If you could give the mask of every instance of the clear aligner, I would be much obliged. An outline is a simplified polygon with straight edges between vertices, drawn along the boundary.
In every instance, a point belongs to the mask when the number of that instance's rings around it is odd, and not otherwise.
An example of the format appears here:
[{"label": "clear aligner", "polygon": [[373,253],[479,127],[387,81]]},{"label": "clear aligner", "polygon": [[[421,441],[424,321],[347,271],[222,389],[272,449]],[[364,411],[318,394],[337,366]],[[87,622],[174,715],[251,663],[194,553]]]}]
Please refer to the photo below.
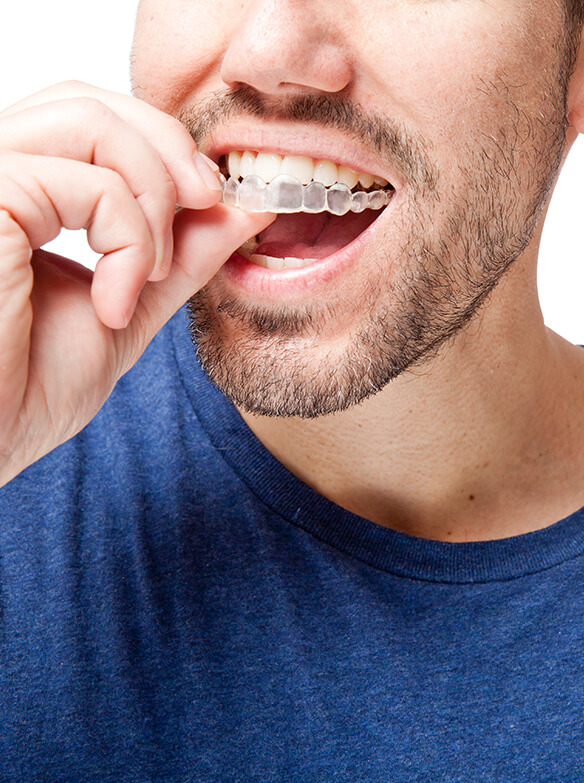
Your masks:
[{"label": "clear aligner", "polygon": [[268,183],[256,175],[249,175],[240,180],[231,177],[227,180],[222,176],[222,200],[226,205],[238,207],[247,212],[298,213],[298,212],[317,213],[327,211],[336,215],[343,215],[350,211],[358,213],[368,209],[378,210],[386,206],[391,199],[394,191],[376,190],[369,192],[362,191],[352,192],[346,184],[338,183],[326,188],[322,183],[314,181],[305,186],[295,177],[281,173]]}]

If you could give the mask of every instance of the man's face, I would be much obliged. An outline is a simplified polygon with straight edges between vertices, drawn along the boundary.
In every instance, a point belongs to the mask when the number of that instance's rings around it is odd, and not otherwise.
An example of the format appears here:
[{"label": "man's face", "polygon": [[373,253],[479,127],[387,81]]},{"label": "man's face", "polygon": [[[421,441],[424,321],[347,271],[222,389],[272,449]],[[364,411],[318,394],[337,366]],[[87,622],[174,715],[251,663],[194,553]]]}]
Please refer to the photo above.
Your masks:
[{"label": "man's face", "polygon": [[566,58],[561,4],[551,0],[374,0],[212,0],[143,0],[139,11],[133,61],[134,90],[138,96],[183,120],[203,151],[219,161],[231,150],[274,153],[322,160],[387,179],[395,190],[387,207],[379,212],[282,216],[258,238],[260,255],[318,260],[296,269],[266,269],[236,254],[192,301],[193,326],[204,367],[229,396],[248,411],[264,414],[312,416],[343,409],[382,389],[393,377],[420,362],[468,321],[512,261],[527,247],[560,164],[565,142]]}]

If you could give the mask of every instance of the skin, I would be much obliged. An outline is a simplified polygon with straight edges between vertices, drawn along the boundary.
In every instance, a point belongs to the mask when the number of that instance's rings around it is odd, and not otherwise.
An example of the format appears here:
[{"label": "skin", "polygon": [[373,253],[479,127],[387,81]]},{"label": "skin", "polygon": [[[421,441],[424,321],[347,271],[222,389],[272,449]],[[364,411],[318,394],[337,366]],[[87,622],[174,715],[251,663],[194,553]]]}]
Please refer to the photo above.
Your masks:
[{"label": "skin", "polygon": [[[221,208],[193,165],[194,145],[186,131],[165,114],[183,115],[218,91],[245,84],[269,99],[342,95],[369,112],[382,110],[423,143],[433,165],[441,172],[440,200],[420,203],[432,220],[427,235],[436,239],[469,184],[452,160],[473,163],[472,153],[485,132],[510,131],[508,87],[524,118],[541,117],[542,95],[557,81],[558,57],[554,44],[563,32],[556,2],[373,2],[368,4],[282,1],[207,3],[147,0],[140,5],[133,61],[134,93],[146,103],[73,84],[51,89],[0,116],[0,196],[8,208],[0,215],[0,251],[4,260],[0,333],[0,478],[5,481],[82,427],[97,412],[119,376],[130,366],[171,313],[212,278],[211,295],[229,284],[220,265],[246,239],[271,221]],[[316,420],[242,414],[259,438],[291,470],[324,495],[375,522],[417,535],[454,541],[496,538],[544,527],[583,505],[581,444],[584,427],[581,352],[545,329],[537,301],[535,270],[542,215],[525,248],[483,306],[457,335],[359,406]],[[330,302],[333,315],[311,350],[316,364],[335,346],[341,353],[356,325],[354,301],[391,254],[390,282],[403,281],[404,260],[398,251],[412,231],[406,208],[400,218],[386,225],[347,272],[318,293]],[[92,243],[106,256],[93,279],[70,263],[35,250],[62,226],[90,226]],[[514,145],[515,187],[523,212],[532,194],[533,146],[520,133]],[[566,150],[582,125],[582,66],[580,62],[570,85]],[[304,133],[322,137],[321,129],[271,121],[271,130],[290,139]],[[174,258],[168,240],[176,202],[188,208],[174,222]],[[347,136],[329,128],[327,142],[345,148]],[[246,294],[253,305],[273,306],[258,294]],[[213,153],[213,138],[201,138],[201,151]],[[297,292],[285,305],[296,308],[306,305]],[[248,116],[237,118],[243,129],[254,124]],[[81,189],[88,194],[81,207],[75,197]],[[476,258],[469,259],[474,274],[481,271]]]},{"label": "skin", "polygon": [[[136,94],[166,112],[185,117],[214,93],[244,85],[267,99],[285,101],[298,96],[344,96],[368,112],[383,112],[421,141],[432,165],[441,173],[439,199],[422,193],[421,209],[429,240],[440,240],[450,219],[478,186],[463,175],[484,165],[505,202],[504,217],[522,227],[537,202],[536,219],[523,236],[525,247],[483,306],[471,316],[469,290],[458,280],[450,293],[452,306],[466,295],[470,311],[466,326],[434,352],[422,344],[418,363],[359,406],[316,420],[266,416],[243,400],[242,415],[259,438],[290,470],[331,500],[372,520],[415,535],[451,541],[490,539],[523,533],[549,525],[584,504],[578,444],[584,427],[581,353],[545,328],[537,300],[535,269],[546,197],[536,193],[533,172],[547,168],[542,180],[551,186],[556,173],[549,159],[565,153],[575,136],[582,96],[580,66],[573,77],[567,107],[561,102],[559,49],[564,27],[559,4],[554,2],[468,3],[348,3],[251,2],[189,3],[142,0],[132,63]],[[320,308],[334,314],[319,323],[318,333],[299,334],[274,346],[268,337],[245,361],[259,363],[261,374],[280,362],[279,382],[299,366],[306,382],[325,361],[332,367],[346,356],[346,347],[368,308],[368,284],[386,292],[390,309],[392,286],[405,290],[408,267],[402,251],[415,213],[407,208],[407,182],[404,208],[361,251],[358,263],[318,291]],[[275,303],[260,294],[239,291],[221,270],[205,291],[210,311],[226,296],[270,313],[278,308],[305,310],[309,300],[296,293]],[[275,119],[252,118],[244,113],[223,121],[280,131],[284,139],[307,130]],[[473,270],[469,282],[484,279],[480,257],[453,246],[446,260],[455,279],[465,259]],[[223,347],[245,345],[245,326],[222,319],[213,328]],[[513,157],[511,169],[501,176],[496,147]],[[213,152],[213,134],[202,134],[201,149]],[[519,240],[505,248],[510,261],[516,256]],[[292,364],[299,343],[303,353],[303,364]],[[379,275],[379,258],[391,268]],[[566,108],[573,124],[565,130]],[[363,308],[352,305],[360,294]],[[338,142],[349,143],[339,130]]]},{"label": "skin", "polygon": [[[219,193],[208,188],[195,161],[196,145],[178,122],[141,102],[77,83],[66,83],[41,92],[0,114],[0,251],[2,262],[0,306],[0,482],[4,484],[31,463],[80,430],[96,414],[120,376],[132,366],[158,330],[180,305],[212,276],[228,254],[252,231],[270,222],[271,217],[237,214],[217,205]],[[89,244],[103,256],[93,276],[75,263],[38,249],[62,228],[87,228]],[[187,207],[173,223],[176,203]]]}]

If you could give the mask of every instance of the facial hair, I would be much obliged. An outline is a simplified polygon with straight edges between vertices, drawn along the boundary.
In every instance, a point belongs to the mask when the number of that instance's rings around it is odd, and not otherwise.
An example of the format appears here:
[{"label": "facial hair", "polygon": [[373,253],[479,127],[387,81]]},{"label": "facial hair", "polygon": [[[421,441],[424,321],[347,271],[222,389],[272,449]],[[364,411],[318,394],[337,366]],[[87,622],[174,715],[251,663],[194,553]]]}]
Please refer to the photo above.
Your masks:
[{"label": "facial hair", "polygon": [[[442,173],[432,159],[430,146],[388,117],[366,114],[359,105],[339,96],[304,96],[280,103],[268,102],[249,87],[217,95],[179,117],[199,142],[209,136],[217,124],[248,115],[337,128],[381,157],[387,157],[407,185],[392,232],[357,261],[368,274],[352,304],[331,294],[326,301],[312,299],[299,307],[253,304],[226,291],[217,276],[189,301],[190,331],[199,360],[211,380],[238,406],[257,415],[315,417],[347,409],[383,389],[393,378],[432,359],[439,347],[463,329],[516,258],[527,246],[561,165],[565,138],[565,83],[547,91],[543,110],[530,113],[517,105],[508,86],[500,78],[494,83],[477,85],[492,109],[472,135],[453,155],[454,179]],[[342,329],[349,312],[350,325]]]}]

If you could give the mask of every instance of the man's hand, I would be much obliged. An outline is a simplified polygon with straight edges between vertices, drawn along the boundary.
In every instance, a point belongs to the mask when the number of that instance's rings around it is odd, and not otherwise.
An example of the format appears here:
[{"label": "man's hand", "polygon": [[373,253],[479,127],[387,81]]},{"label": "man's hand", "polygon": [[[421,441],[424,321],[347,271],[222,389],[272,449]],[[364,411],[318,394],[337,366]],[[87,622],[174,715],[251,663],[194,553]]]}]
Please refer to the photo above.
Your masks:
[{"label": "man's hand", "polygon": [[[63,83],[40,93],[0,113],[0,485],[79,430],[96,414],[121,375],[133,365],[158,330],[192,294],[204,285],[239,245],[271,222],[268,215],[251,216],[219,205],[219,190],[209,189],[213,176],[185,129],[171,117],[138,100],[76,83]],[[94,274],[75,263],[39,249],[63,228],[86,228],[90,246],[102,255]],[[176,204],[186,208],[174,220]]]}]

